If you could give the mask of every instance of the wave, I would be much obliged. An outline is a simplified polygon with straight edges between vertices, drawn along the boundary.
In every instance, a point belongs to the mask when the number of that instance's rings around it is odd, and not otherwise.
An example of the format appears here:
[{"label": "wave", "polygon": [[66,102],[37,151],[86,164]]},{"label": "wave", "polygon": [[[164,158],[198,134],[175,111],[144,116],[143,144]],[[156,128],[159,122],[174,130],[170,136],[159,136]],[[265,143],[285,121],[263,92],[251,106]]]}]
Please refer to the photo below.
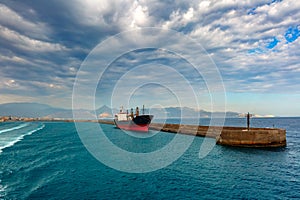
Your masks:
[{"label": "wave", "polygon": [[[43,123],[41,126],[35,129],[30,131],[15,138],[11,138],[14,140],[10,141],[4,145],[2,146],[0,146],[0,153],[1,153],[3,149],[7,148],[12,146],[23,139],[26,136],[33,134],[33,133],[43,129],[45,126]],[[17,127],[13,127],[16,129],[11,128],[12,130],[16,130]],[[4,129],[7,130],[9,129]],[[24,125],[23,127],[25,127]],[[18,129],[20,129],[19,127]]]},{"label": "wave", "polygon": [[1,183],[1,179],[0,182],[0,199],[4,198],[6,195],[6,190],[7,186],[3,186]]},{"label": "wave", "polygon": [[24,123],[26,124],[22,124],[18,126],[6,129],[2,130],[0,130],[0,134],[3,133],[15,130],[23,128],[29,125],[27,124],[29,123]]}]

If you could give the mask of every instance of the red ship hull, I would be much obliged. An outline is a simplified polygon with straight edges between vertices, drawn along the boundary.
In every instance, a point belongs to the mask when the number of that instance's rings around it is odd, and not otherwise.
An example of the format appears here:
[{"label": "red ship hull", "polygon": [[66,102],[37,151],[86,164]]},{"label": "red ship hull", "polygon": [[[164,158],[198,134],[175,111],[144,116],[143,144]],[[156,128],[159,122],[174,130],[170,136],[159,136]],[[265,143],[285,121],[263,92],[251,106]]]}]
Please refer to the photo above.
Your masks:
[{"label": "red ship hull", "polygon": [[140,115],[142,116],[137,116],[132,120],[122,121],[114,120],[115,124],[118,128],[131,131],[148,132],[149,128],[149,126],[153,117],[152,115]]},{"label": "red ship hull", "polygon": [[115,122],[116,126],[121,129],[125,130],[134,131],[144,132],[148,132],[149,128],[149,124],[143,125],[137,125],[131,122]]}]

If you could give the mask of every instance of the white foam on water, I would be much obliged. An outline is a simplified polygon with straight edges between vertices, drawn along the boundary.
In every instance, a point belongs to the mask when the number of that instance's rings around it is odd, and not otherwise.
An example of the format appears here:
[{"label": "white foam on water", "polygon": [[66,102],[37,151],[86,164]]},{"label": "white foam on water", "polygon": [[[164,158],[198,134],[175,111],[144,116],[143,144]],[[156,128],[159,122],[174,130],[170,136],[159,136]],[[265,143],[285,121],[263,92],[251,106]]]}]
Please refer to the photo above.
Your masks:
[{"label": "white foam on water", "polygon": [[3,133],[15,130],[20,129],[24,127],[28,126],[28,123],[24,123],[26,124],[22,124],[18,126],[6,129],[2,130],[0,130],[0,134]]},{"label": "white foam on water", "polygon": [[44,123],[43,125],[37,128],[26,133],[21,135],[13,140],[9,142],[3,146],[0,146],[0,155],[2,151],[4,149],[12,146],[16,143],[20,141],[24,138],[24,136],[30,135],[37,131],[41,130],[45,127]]},{"label": "white foam on water", "polygon": [[3,186],[1,183],[1,179],[0,181],[0,199],[6,196],[6,190],[7,186]]}]

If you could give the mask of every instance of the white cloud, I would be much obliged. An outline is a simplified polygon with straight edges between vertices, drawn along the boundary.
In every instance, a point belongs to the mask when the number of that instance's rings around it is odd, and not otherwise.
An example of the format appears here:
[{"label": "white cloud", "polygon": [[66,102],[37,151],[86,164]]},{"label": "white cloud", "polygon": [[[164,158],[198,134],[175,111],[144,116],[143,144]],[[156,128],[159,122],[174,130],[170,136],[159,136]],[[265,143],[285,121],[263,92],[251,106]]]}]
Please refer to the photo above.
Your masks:
[{"label": "white cloud", "polygon": [[17,84],[16,81],[12,79],[5,81],[4,84],[5,86],[10,87],[17,87],[18,86],[18,82]]},{"label": "white cloud", "polygon": [[130,27],[135,28],[142,26],[149,25],[148,21],[149,15],[147,6],[143,6],[141,5],[136,1],[135,1],[131,8],[131,16],[128,18],[132,18],[132,20],[130,26]]},{"label": "white cloud", "polygon": [[25,59],[15,55],[9,56],[0,55],[0,59],[3,63],[3,61],[8,62],[18,63],[27,64],[33,64],[29,62]]},{"label": "white cloud", "polygon": [[[22,33],[28,36],[41,39],[47,39],[47,35],[49,34],[50,30],[45,23],[39,22],[33,22],[23,17],[8,7],[4,5],[0,4],[0,24],[11,28],[12,29]],[[30,13],[34,12],[32,9]]]},{"label": "white cloud", "polygon": [[194,15],[194,10],[192,7],[190,8],[189,9],[183,16],[184,19],[188,21],[192,19]]},{"label": "white cloud", "polygon": [[58,51],[64,51],[68,50],[67,48],[62,45],[58,43],[52,43],[34,39],[30,38],[15,31],[9,29],[0,25],[0,37],[2,37],[2,39],[6,40],[16,47],[27,51],[45,52]]},{"label": "white cloud", "polygon": [[126,0],[122,1],[114,0],[92,0],[84,1],[78,0],[74,10],[71,10],[78,21],[83,24],[91,26],[96,26],[108,29],[114,27],[120,30],[125,30],[129,28],[137,28],[143,26],[154,26],[152,21],[152,17],[149,15],[149,11],[147,5],[147,1],[136,1]]},{"label": "white cloud", "polygon": [[287,0],[283,1],[271,4],[267,4],[257,8],[256,11],[258,14],[262,14],[266,17],[266,21],[268,20],[272,20],[272,22],[277,23],[283,21],[287,20],[285,19],[292,17],[290,18],[294,21],[297,21],[297,16],[299,15],[300,3],[297,1],[290,0]]},{"label": "white cloud", "polygon": [[15,102],[38,102],[36,98],[31,96],[24,96],[12,94],[8,94],[2,93],[1,95],[0,104]]},{"label": "white cloud", "polygon": [[19,80],[12,79],[6,78],[2,78],[0,82],[0,90],[2,91],[13,90],[13,91],[17,90],[21,90],[25,89],[25,88]]}]

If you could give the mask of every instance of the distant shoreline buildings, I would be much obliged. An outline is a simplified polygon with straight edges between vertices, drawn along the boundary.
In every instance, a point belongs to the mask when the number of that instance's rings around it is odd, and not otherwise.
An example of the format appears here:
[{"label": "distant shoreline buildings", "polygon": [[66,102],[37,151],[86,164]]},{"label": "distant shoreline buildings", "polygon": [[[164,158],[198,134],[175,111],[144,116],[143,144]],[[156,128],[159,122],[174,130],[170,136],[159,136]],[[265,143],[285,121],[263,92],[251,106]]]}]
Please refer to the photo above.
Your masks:
[{"label": "distant shoreline buildings", "polygon": [[73,119],[69,119],[55,118],[44,117],[40,118],[23,117],[13,116],[0,116],[0,122],[15,121],[23,121],[27,122],[34,121],[64,121],[69,122],[74,121]]}]

